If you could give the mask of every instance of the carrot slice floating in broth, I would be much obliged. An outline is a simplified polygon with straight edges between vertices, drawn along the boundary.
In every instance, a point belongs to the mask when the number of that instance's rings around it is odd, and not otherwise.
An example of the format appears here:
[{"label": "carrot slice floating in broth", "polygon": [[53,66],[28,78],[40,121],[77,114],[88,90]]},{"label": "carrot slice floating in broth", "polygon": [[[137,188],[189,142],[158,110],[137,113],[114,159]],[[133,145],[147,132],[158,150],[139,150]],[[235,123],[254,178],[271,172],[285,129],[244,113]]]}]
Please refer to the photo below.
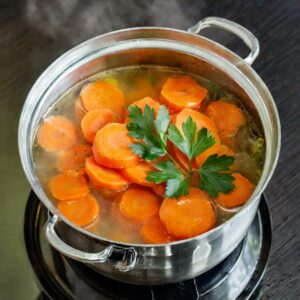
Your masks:
[{"label": "carrot slice floating in broth", "polygon": [[60,212],[70,221],[75,224],[83,227],[89,225],[95,221],[98,217],[100,212],[100,208],[98,202],[92,194],[88,193],[86,196],[78,200],[70,201],[59,202],[57,207]]},{"label": "carrot slice floating in broth", "polygon": [[138,156],[132,152],[129,146],[133,143],[132,138],[128,135],[128,131],[125,124],[113,123],[109,123],[97,132],[94,142],[93,147],[93,151],[96,161],[100,164],[104,166],[118,169],[131,167],[135,166],[138,162]]},{"label": "carrot slice floating in broth", "polygon": [[84,136],[87,141],[92,144],[94,140],[96,134],[98,130],[105,126],[105,125],[114,121],[114,116],[113,112],[109,109],[105,109],[99,110],[100,109],[96,109],[89,111],[83,118],[81,122],[81,128]]},{"label": "carrot slice floating in broth", "polygon": [[138,188],[130,188],[125,191],[121,199],[120,206],[119,204],[121,214],[127,218],[131,221],[135,223],[142,223],[151,217],[157,214],[159,209],[159,202],[156,196],[151,192],[144,189]]},{"label": "carrot slice floating in broth", "polygon": [[173,198],[168,198],[164,200],[160,208],[159,215],[162,222],[170,235],[180,239],[182,239],[196,236],[205,232],[213,228],[216,222],[215,214],[211,203],[207,194],[202,190],[195,188],[190,188],[188,196],[182,196],[177,199]]},{"label": "carrot slice floating in broth", "polygon": [[184,76],[177,78],[169,78],[164,85],[161,91],[161,96],[164,103],[175,111],[179,111],[185,108],[197,109],[200,105],[207,95],[208,91],[204,88],[199,85],[195,80],[188,76]]},{"label": "carrot slice floating in broth", "polygon": [[49,188],[53,197],[61,201],[67,201],[81,198],[85,196],[89,191],[86,181],[83,176],[76,177],[67,175],[65,174],[60,174],[51,178],[49,182]]},{"label": "carrot slice floating in broth", "polygon": [[[211,133],[215,140],[215,144],[211,147],[206,150],[196,157],[195,161],[197,166],[200,167],[205,160],[211,155],[216,153],[218,150],[220,146],[220,141],[218,133],[215,125],[213,121],[209,118],[203,114],[197,111],[189,109],[185,109],[183,110],[177,114],[175,124],[180,131],[182,132],[182,123],[186,121],[189,116],[191,116],[197,127],[197,131],[203,128],[207,128]],[[182,157],[182,153],[178,153],[179,149],[176,156],[178,158],[179,156],[179,161],[183,163],[184,166],[186,163]]]},{"label": "carrot slice floating in broth", "polygon": [[75,176],[84,174],[85,162],[86,158],[92,155],[92,150],[91,146],[82,144],[77,144],[65,151],[61,154],[58,160],[58,169],[63,173]]},{"label": "carrot slice floating in broth", "polygon": [[130,104],[130,106],[139,106],[137,107],[141,108],[142,112],[144,112],[144,109],[146,105],[147,105],[154,109],[155,113],[157,114],[159,110],[160,106],[160,104],[156,101],[149,97],[144,97],[146,98],[143,98]]},{"label": "carrot slice floating in broth", "polygon": [[240,127],[241,126],[246,124],[247,122],[246,118],[242,110],[235,105],[222,100],[219,100],[214,102],[210,103],[206,110],[206,115],[210,117],[215,123],[221,139],[226,145],[230,144],[230,138],[234,137]]},{"label": "carrot slice floating in broth", "polygon": [[97,164],[97,163],[93,157],[90,157],[86,159],[86,165],[85,170],[89,177],[90,183],[96,187],[103,187],[118,191],[125,189],[129,183],[117,170],[101,166],[101,165]]},{"label": "carrot slice floating in broth", "polygon": [[65,150],[69,148],[78,142],[78,131],[76,127],[70,120],[65,117],[61,116],[52,116],[46,119],[45,119],[43,123],[40,127],[37,133],[37,139],[40,146],[46,150],[51,151],[56,151]]},{"label": "carrot slice floating in broth", "polygon": [[123,115],[123,111],[125,104],[125,102],[122,91],[117,87],[105,81],[101,80],[97,80],[88,84],[82,88],[80,95],[81,100],[85,109],[88,111],[95,109],[109,109],[113,111],[116,115],[120,117]]},{"label": "carrot slice floating in broth", "polygon": [[175,239],[168,234],[164,226],[159,217],[160,216],[155,216],[146,221],[146,222],[141,229],[140,233],[143,239],[146,243],[155,244],[159,244],[168,243],[174,241]]},{"label": "carrot slice floating in broth", "polygon": [[251,182],[245,177],[238,173],[234,173],[231,175],[235,178],[233,182],[233,183],[235,187],[232,191],[226,194],[220,193],[216,199],[216,201],[225,207],[230,208],[236,207],[242,205],[249,199],[253,192],[255,187],[253,183]]},{"label": "carrot slice floating in broth", "polygon": [[159,197],[164,197],[165,193],[166,185],[164,184],[155,184],[152,188],[152,189],[156,195],[161,196]]},{"label": "carrot slice floating in broth", "polygon": [[154,170],[153,166],[149,163],[143,162],[139,162],[138,164],[130,168],[127,168],[121,169],[121,173],[124,177],[133,182],[140,185],[152,187],[156,185],[146,180],[149,171]]}]

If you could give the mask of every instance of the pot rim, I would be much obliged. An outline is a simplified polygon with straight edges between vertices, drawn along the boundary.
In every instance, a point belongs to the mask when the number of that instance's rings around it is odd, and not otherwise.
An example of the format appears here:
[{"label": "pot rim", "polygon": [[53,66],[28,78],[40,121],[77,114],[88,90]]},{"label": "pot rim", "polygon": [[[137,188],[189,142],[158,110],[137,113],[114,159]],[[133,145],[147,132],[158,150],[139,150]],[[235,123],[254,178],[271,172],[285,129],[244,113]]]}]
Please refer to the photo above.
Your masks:
[{"label": "pot rim", "polygon": [[[220,230],[226,225],[232,222],[238,217],[240,212],[250,209],[254,205],[255,201],[260,195],[257,188],[262,192],[270,180],[274,171],[278,161],[281,143],[281,135],[279,115],[273,98],[264,82],[249,64],[245,63],[242,58],[232,51],[220,44],[200,35],[182,30],[165,27],[150,27],[132,27],[113,31],[93,37],[71,48],[60,56],[45,69],[36,81],[28,93],[21,112],[21,116],[19,121],[18,138],[19,153],[25,174],[33,190],[39,194],[32,182],[30,175],[25,164],[26,157],[23,155],[21,134],[20,133],[22,129],[24,114],[26,108],[27,100],[31,97],[33,92],[45,77],[47,77],[49,72],[62,62],[65,58],[70,57],[80,49],[89,45],[98,39],[112,36],[121,33],[126,33],[132,31],[169,31],[187,36],[192,36],[197,39],[203,40],[215,48],[224,51],[234,62],[216,53],[211,50],[209,54],[214,55],[232,68],[248,81],[251,86],[256,90],[257,94],[260,94],[253,83],[237,66],[242,63],[245,68],[249,69],[253,78],[262,88],[269,99],[273,113],[274,113],[277,130],[276,134],[277,138],[277,147],[273,161],[271,163],[271,168],[267,173],[262,184],[262,178],[265,171],[265,163],[264,165],[261,177],[251,197],[244,205],[240,207],[239,211],[227,221],[204,233],[197,236],[186,239],[175,241],[170,243],[156,244],[140,244],[119,242],[98,236],[74,224],[61,214],[44,193],[46,198],[49,202],[49,205],[43,201],[38,197],[41,202],[46,205],[47,209],[52,213],[59,216],[59,219],[67,224],[77,231],[93,239],[111,244],[119,245],[127,247],[157,248],[182,244],[193,240],[204,239],[208,236]],[[86,56],[86,58],[100,51],[101,49],[89,52]],[[169,41],[180,43],[179,41],[170,39]],[[189,47],[197,47],[196,45],[190,44]],[[49,83],[48,88],[55,80]],[[78,62],[78,57],[74,63]]]}]

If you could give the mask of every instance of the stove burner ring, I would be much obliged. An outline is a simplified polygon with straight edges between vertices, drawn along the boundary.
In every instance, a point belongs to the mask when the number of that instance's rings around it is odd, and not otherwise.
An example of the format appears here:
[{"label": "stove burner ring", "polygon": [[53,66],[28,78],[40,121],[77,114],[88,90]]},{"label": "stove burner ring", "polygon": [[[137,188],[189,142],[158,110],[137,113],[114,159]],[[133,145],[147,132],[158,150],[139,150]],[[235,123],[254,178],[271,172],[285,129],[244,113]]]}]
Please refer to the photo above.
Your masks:
[{"label": "stove burner ring", "polygon": [[[271,242],[271,221],[266,201],[262,195],[258,213],[246,237],[230,255],[222,262],[207,272],[193,279],[174,284],[158,286],[135,286],[115,281],[97,273],[85,265],[65,257],[49,246],[44,236],[43,226],[47,219],[48,215],[47,211],[42,205],[32,191],[26,207],[24,233],[27,252],[41,289],[50,299],[65,299],[84,298],[89,299],[89,294],[93,298],[101,295],[103,299],[153,299],[179,299],[222,299],[226,297],[230,299],[252,299],[259,289],[269,257]],[[238,285],[240,275],[248,278],[248,282]],[[238,274],[243,270],[250,269],[250,274]],[[256,241],[255,247],[248,244]]]}]

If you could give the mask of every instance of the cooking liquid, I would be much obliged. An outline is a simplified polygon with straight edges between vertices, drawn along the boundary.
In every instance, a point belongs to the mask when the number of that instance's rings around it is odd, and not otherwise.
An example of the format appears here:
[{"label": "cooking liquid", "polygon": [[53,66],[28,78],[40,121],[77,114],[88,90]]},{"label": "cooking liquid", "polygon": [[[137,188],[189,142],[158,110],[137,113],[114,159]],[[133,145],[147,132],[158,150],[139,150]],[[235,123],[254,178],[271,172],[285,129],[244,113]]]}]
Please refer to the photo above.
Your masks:
[{"label": "cooking liquid", "polygon": [[[248,122],[247,126],[241,127],[235,137],[234,145],[231,149],[236,153],[235,160],[235,171],[240,173],[256,184],[260,177],[263,165],[265,149],[263,135],[258,129],[251,116],[243,107],[239,99],[213,82],[194,74],[187,74],[180,71],[164,67],[153,66],[149,67],[138,66],[122,68],[99,73],[74,86],[61,96],[54,105],[50,107],[44,118],[55,115],[61,115],[66,117],[73,121],[80,129],[80,111],[75,112],[75,104],[79,99],[79,94],[82,86],[97,79],[101,79],[116,85],[123,91],[127,106],[133,102],[147,96],[159,101],[161,88],[169,76],[189,75],[209,90],[209,95],[201,107],[200,111],[203,111],[211,101],[222,98],[237,105],[244,110]],[[118,204],[123,192],[116,192],[105,189],[97,190],[90,187],[91,192],[96,198],[100,206],[100,214],[97,220],[84,229],[98,236],[116,241],[130,243],[144,243],[139,233],[141,226],[130,222],[120,214]],[[33,155],[36,172],[41,184],[47,195],[56,206],[57,200],[52,197],[48,187],[48,182],[51,177],[60,173],[57,167],[58,153],[46,151],[38,145],[36,138],[33,147]],[[217,215],[218,225],[224,222],[235,214],[237,210],[225,210],[215,205]],[[81,139],[80,143],[88,144],[81,133]]]}]

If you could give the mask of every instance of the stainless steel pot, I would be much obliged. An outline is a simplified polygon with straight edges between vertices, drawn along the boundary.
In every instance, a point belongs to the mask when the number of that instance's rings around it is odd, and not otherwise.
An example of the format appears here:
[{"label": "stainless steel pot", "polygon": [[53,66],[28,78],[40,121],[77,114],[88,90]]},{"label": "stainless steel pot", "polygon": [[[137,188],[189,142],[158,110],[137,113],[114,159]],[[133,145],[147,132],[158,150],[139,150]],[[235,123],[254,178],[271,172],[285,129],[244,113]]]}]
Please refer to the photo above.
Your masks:
[{"label": "stainless steel pot", "polygon": [[[221,18],[211,17],[200,21],[186,32],[167,28],[133,28],[114,32],[96,37],[85,42],[72,49],[55,61],[40,77],[31,89],[24,105],[19,124],[19,148],[22,164],[29,181],[36,194],[51,213],[44,231],[51,245],[66,256],[82,262],[101,273],[116,280],[134,284],[160,284],[176,282],[194,277],[208,270],[227,257],[244,237],[256,213],[260,197],[272,175],[278,158],[280,143],[280,126],[277,111],[271,95],[264,83],[250,66],[259,53],[259,45],[257,40],[249,31],[237,24]],[[95,73],[109,69],[132,65],[160,65],[179,68],[185,71],[199,74],[218,83],[240,97],[245,105],[260,123],[264,132],[266,143],[266,157],[261,178],[251,198],[233,218],[209,232],[193,238],[168,244],[156,245],[131,244],[119,243],[96,236],[74,225],[59,213],[42,189],[35,173],[32,155],[32,147],[37,126],[45,113],[61,94],[71,87]],[[223,46],[206,38],[197,35],[202,28],[214,26],[231,32],[241,38],[251,50],[246,60],[241,58]]]}]

